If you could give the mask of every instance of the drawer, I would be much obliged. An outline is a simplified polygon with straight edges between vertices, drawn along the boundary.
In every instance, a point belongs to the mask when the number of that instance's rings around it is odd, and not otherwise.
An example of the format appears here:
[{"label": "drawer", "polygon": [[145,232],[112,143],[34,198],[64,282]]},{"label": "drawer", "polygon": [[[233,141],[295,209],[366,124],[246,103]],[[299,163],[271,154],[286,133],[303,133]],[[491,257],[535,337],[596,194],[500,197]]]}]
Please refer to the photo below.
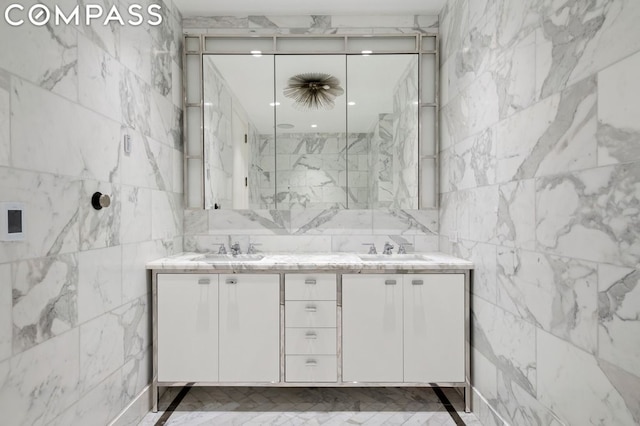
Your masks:
[{"label": "drawer", "polygon": [[336,301],[285,301],[285,327],[336,327]]},{"label": "drawer", "polygon": [[337,278],[335,274],[285,274],[285,300],[336,300]]},{"label": "drawer", "polygon": [[287,328],[285,331],[285,353],[293,355],[313,354],[328,355],[336,355],[337,337],[336,328]]},{"label": "drawer", "polygon": [[316,355],[312,356],[302,355],[286,355],[285,382],[337,382],[337,356],[333,355]]}]

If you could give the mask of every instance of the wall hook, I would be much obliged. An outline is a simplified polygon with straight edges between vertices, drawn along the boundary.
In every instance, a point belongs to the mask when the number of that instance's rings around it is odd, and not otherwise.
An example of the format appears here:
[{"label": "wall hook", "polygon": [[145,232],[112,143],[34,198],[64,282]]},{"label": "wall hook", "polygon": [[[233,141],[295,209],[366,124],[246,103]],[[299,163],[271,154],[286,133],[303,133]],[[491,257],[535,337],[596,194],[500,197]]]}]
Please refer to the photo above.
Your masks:
[{"label": "wall hook", "polygon": [[92,197],[91,199],[91,203],[94,209],[99,210],[110,206],[111,200],[109,195],[103,194],[99,192],[95,192]]}]

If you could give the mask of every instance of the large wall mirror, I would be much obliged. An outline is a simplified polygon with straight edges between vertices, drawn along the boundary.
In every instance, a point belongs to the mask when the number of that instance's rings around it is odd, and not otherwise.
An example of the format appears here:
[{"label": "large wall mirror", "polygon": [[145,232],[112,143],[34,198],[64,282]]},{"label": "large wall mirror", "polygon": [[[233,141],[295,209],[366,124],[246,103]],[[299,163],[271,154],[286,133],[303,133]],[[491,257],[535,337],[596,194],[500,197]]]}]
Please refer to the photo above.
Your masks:
[{"label": "large wall mirror", "polygon": [[[357,52],[317,53],[278,52],[274,49],[208,53],[206,40],[198,39],[200,72],[189,75],[189,57],[186,56],[187,78],[200,78],[200,101],[191,81],[187,80],[185,133],[187,137],[185,163],[189,207],[232,209],[316,209],[339,208],[364,209],[389,208],[416,209],[425,206],[423,185],[435,185],[436,166],[436,87],[424,91],[420,69],[425,66],[424,52],[414,46],[399,52],[374,52],[367,50]],[[434,128],[426,132],[433,148],[421,150],[420,129],[425,126]],[[435,56],[432,56],[433,70],[433,86],[436,78]],[[186,37],[187,54],[195,48]],[[198,141],[195,136],[198,123],[200,132]],[[434,97],[425,103],[424,97]]]}]

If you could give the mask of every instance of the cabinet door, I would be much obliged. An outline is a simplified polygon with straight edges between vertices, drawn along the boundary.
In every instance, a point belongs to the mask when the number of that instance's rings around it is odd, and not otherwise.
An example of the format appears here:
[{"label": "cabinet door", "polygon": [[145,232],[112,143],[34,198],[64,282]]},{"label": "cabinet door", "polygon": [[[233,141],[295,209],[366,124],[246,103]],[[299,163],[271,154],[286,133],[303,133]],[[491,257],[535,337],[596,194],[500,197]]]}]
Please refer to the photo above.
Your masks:
[{"label": "cabinet door", "polygon": [[219,365],[221,382],[279,382],[280,317],[279,290],[279,275],[255,274],[220,275],[220,316]]},{"label": "cabinet door", "polygon": [[346,274],[342,277],[343,369],[343,380],[362,382],[403,382],[402,333],[402,275],[372,274],[352,275]]},{"label": "cabinet door", "polygon": [[404,276],[404,382],[463,382],[465,378],[464,338],[464,274],[418,274]]},{"label": "cabinet door", "polygon": [[158,382],[218,382],[218,276],[197,274],[157,274],[157,350]]}]

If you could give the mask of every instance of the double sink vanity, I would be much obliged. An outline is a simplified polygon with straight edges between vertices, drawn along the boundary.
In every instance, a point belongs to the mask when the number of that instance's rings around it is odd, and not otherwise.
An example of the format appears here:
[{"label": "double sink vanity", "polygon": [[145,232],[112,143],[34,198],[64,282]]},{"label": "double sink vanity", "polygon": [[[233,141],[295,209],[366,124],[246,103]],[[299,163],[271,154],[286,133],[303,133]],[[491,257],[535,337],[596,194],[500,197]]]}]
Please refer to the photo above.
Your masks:
[{"label": "double sink vanity", "polygon": [[473,263],[440,253],[378,254],[333,253],[269,254],[242,254],[236,255],[183,253],[147,263],[152,278],[153,340],[153,410],[157,411],[158,387],[193,385],[204,386],[342,387],[397,386],[423,387],[440,386],[464,388],[466,411],[470,411],[469,292]]}]

